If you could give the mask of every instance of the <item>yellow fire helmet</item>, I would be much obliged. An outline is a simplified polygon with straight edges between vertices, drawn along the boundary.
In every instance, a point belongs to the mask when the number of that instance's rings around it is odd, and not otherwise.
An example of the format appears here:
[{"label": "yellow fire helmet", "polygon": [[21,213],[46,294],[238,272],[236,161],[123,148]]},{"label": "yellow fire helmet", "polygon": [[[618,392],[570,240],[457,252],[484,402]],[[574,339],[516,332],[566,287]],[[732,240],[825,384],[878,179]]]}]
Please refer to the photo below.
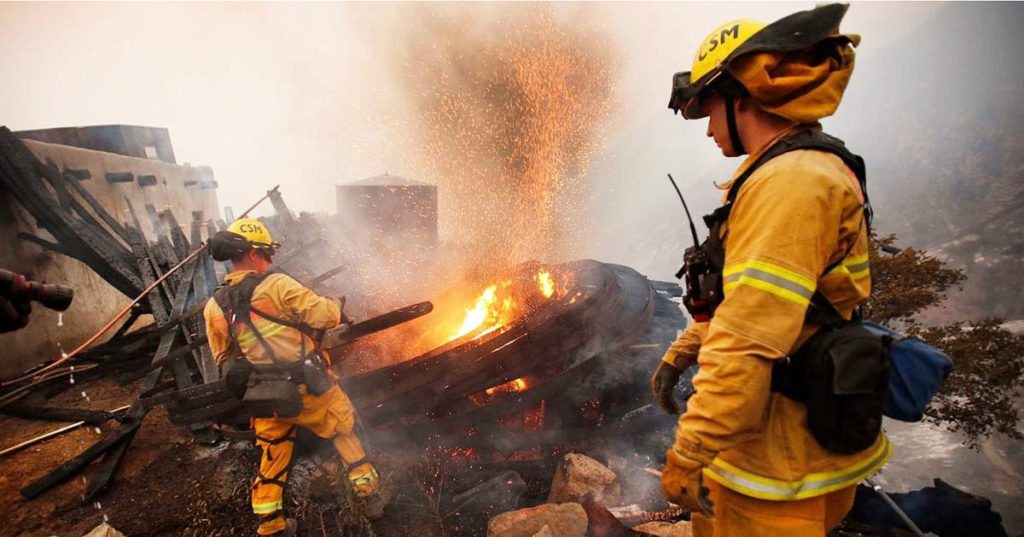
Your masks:
[{"label": "yellow fire helmet", "polygon": [[691,70],[674,74],[669,108],[689,119],[699,119],[706,116],[700,107],[699,98],[705,90],[720,84],[737,83],[729,76],[723,76],[730,63],[739,57],[755,52],[801,50],[838,35],[838,27],[849,6],[845,4],[829,4],[789,15],[770,24],[748,19],[732,21],[717,28],[706,37],[696,52]]},{"label": "yellow fire helmet", "polygon": [[273,242],[272,238],[266,226],[258,220],[253,218],[240,218],[231,223],[226,230],[242,237],[254,248],[261,249],[275,249],[280,245]]}]

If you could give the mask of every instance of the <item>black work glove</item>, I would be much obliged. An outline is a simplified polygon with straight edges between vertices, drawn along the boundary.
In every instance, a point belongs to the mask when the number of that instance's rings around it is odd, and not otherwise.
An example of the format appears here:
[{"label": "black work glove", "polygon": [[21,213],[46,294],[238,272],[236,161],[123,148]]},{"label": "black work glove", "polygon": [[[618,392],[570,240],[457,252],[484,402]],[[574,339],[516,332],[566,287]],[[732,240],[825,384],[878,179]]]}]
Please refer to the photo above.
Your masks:
[{"label": "black work glove", "polygon": [[655,400],[660,407],[669,414],[678,415],[680,412],[679,407],[673,397],[673,392],[683,372],[668,362],[662,360],[652,376],[651,381],[652,390]]},{"label": "black work glove", "polygon": [[341,313],[339,325],[350,325],[354,324],[354,320],[346,314],[345,310],[345,306],[347,301],[345,296],[341,296],[334,299],[338,302]]}]

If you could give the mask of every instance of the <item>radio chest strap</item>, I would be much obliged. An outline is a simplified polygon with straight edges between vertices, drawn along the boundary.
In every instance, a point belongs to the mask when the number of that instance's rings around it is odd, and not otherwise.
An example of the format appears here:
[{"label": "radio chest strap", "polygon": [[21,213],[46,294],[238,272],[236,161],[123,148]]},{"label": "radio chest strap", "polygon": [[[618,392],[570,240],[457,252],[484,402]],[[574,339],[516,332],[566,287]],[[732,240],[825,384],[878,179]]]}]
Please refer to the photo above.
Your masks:
[{"label": "radio chest strap", "polygon": [[[276,365],[285,366],[295,365],[281,360],[260,332],[251,319],[250,312],[267,320],[299,331],[313,340],[315,345],[310,352],[316,352],[324,331],[315,329],[304,323],[296,322],[273,316],[257,308],[252,305],[252,296],[256,288],[269,274],[249,274],[242,281],[235,285],[224,284],[215,291],[213,298],[223,311],[227,322],[229,336],[241,353],[235,329],[235,323],[239,322],[247,326],[268,356]],[[306,357],[305,341],[303,338],[300,358]]]},{"label": "radio chest strap", "polygon": [[[705,274],[690,274],[685,266],[682,272],[695,281],[707,281],[709,289],[701,288],[700,299],[708,311],[705,317],[709,320],[724,297],[722,286],[722,274],[725,262],[725,249],[721,237],[721,228],[728,219],[740,190],[745,183],[759,168],[772,159],[789,152],[799,150],[816,150],[835,154],[854,172],[860,185],[864,200],[864,221],[870,227],[873,214],[867,194],[866,173],[863,158],[849,151],[841,140],[817,130],[805,130],[780,140],[767,150],[738,177],[733,182],[726,197],[726,203],[703,218],[709,229],[709,237],[699,247],[703,252],[707,267]],[[842,317],[822,294],[817,289],[811,299],[812,307],[808,308],[807,321],[819,324],[833,325],[842,321]],[[841,258],[824,269],[823,276],[843,262]]]}]

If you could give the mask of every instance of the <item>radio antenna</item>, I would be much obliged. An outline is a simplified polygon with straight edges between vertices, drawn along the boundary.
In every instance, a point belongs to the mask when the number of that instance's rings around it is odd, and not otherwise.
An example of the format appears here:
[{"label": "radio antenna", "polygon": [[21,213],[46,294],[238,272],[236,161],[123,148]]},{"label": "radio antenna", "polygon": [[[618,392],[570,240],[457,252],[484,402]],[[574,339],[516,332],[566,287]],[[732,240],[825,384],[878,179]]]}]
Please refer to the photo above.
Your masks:
[{"label": "radio antenna", "polygon": [[682,194],[671,174],[669,172],[668,177],[678,196],[684,208],[689,224],[695,246],[699,246],[700,242],[698,238],[697,232],[688,207]]}]

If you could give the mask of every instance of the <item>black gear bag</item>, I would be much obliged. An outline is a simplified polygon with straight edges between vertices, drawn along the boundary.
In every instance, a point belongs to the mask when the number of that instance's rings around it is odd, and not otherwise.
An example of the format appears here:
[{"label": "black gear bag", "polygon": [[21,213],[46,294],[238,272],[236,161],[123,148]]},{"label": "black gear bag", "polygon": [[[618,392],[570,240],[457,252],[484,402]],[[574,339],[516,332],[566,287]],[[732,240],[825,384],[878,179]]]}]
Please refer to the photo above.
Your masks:
[{"label": "black gear bag", "polygon": [[824,449],[841,454],[853,454],[868,448],[874,443],[881,431],[883,410],[888,396],[891,366],[890,348],[893,339],[864,327],[859,319],[845,320],[821,294],[816,291],[807,319],[822,323],[821,328],[787,358],[777,362],[773,368],[771,390],[806,405],[808,426],[813,437]]}]

